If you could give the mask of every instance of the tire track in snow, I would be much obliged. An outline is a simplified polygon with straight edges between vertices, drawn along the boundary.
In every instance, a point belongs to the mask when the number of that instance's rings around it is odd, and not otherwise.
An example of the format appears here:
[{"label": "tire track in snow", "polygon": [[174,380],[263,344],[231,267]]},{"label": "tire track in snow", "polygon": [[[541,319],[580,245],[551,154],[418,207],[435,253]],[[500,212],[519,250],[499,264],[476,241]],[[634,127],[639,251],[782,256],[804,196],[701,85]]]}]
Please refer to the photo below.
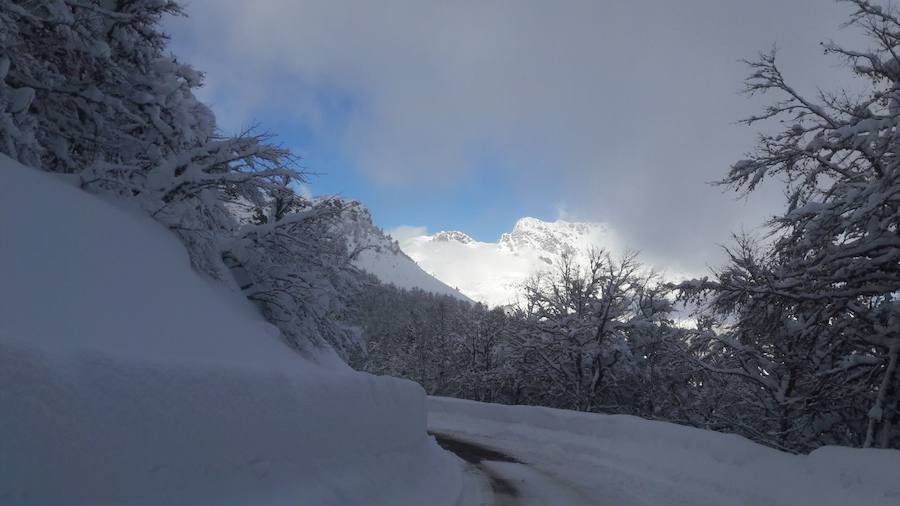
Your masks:
[{"label": "tire track in snow", "polygon": [[493,495],[492,506],[516,505],[520,506],[535,505],[547,505],[560,506],[565,505],[588,504],[581,495],[556,478],[508,454],[450,434],[431,432],[440,446],[465,460],[488,478]]},{"label": "tire track in snow", "polygon": [[455,454],[476,468],[488,477],[495,500],[494,504],[498,506],[508,504],[517,504],[516,499],[520,494],[515,486],[508,480],[501,477],[484,465],[484,461],[493,462],[502,462],[520,464],[522,463],[510,456],[474,443],[456,438],[447,434],[437,433],[431,433],[441,447]]}]

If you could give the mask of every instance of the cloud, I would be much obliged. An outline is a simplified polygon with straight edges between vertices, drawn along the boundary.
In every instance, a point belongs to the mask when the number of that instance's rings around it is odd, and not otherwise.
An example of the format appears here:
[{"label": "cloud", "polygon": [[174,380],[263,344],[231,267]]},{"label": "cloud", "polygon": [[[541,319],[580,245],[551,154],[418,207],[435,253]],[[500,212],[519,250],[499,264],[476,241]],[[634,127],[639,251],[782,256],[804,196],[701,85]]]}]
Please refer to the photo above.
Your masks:
[{"label": "cloud", "polygon": [[296,189],[301,196],[307,199],[311,199],[313,197],[313,193],[311,188],[308,184],[302,183],[296,184]]},{"label": "cloud", "polygon": [[385,231],[403,247],[408,240],[420,236],[427,235],[428,231],[426,227],[422,226],[401,226]]},{"label": "cloud", "polygon": [[564,202],[558,202],[555,209],[555,218],[559,220],[574,222],[582,221],[570,211],[568,205]]},{"label": "cloud", "polygon": [[[202,96],[211,102],[226,127],[236,128],[269,111],[293,115],[341,150],[363,175],[376,184],[413,188],[453,182],[482,167],[485,156],[496,160],[509,186],[496,191],[513,192],[525,202],[536,199],[566,202],[565,214],[612,223],[635,248],[693,269],[716,258],[715,243],[727,240],[730,231],[755,226],[780,208],[782,197],[778,188],[769,188],[743,202],[706,184],[723,176],[729,165],[752,147],[755,132],[733,124],[762,104],[737,93],[747,69],[738,61],[778,42],[786,75],[805,91],[819,84],[840,86],[833,61],[823,58],[818,42],[836,36],[853,36],[836,30],[848,8],[819,0],[687,0],[679,3],[665,0],[441,2],[395,1],[272,0],[260,3],[237,0],[194,0],[188,5],[189,19],[170,22],[177,53],[207,72],[209,87]],[[563,194],[543,195],[551,187]]]}]

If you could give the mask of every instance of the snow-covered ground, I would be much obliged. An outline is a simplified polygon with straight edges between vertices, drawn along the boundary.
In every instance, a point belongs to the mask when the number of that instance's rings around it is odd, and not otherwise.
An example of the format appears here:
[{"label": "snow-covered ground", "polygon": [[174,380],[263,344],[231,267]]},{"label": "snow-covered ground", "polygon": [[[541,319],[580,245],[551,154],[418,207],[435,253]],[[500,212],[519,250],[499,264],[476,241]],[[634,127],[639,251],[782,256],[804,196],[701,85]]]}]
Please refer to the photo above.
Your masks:
[{"label": "snow-covered ground", "polygon": [[[741,437],[628,416],[591,414],[537,407],[508,406],[434,397],[428,399],[430,431],[499,451],[517,462],[483,461],[478,466],[490,478],[503,480],[516,490],[509,494],[498,494],[498,500],[491,504],[489,488],[482,486],[479,501],[485,504],[659,506],[675,505],[694,506],[895,506],[900,504],[900,451],[824,447],[807,456],[788,454],[753,443]],[[478,475],[470,467],[468,477]]]},{"label": "snow-covered ground", "polygon": [[426,435],[425,396],[413,382],[356,373],[326,353],[313,360],[301,357],[281,342],[276,329],[262,319],[247,301],[225,284],[203,278],[192,270],[182,244],[170,233],[146,217],[116,207],[65,183],[57,176],[26,168],[0,155],[0,312],[0,495],[1,505],[169,505],[452,505],[460,498],[462,478],[459,466]]}]

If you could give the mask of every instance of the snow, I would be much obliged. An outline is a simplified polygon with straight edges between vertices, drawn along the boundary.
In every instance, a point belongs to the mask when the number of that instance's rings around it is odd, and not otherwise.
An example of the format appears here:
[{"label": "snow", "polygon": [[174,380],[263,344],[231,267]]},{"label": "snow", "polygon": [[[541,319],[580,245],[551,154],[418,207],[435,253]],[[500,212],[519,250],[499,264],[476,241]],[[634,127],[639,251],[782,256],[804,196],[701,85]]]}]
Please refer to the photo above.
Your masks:
[{"label": "snow", "polygon": [[524,463],[484,462],[490,472],[512,483],[520,492],[520,504],[576,505],[581,504],[719,506],[723,505],[808,506],[848,505],[893,506],[900,504],[900,451],[891,450],[824,447],[806,456],[793,455],[762,446],[738,436],[621,415],[603,415],[528,406],[507,406],[431,396],[428,400],[430,430],[494,448],[520,460]]},{"label": "snow", "polygon": [[425,401],[423,389],[411,382],[356,373],[325,351],[314,359],[295,354],[245,300],[223,283],[205,279],[192,270],[184,248],[171,233],[147,218],[98,199],[49,174],[26,168],[0,155],[4,183],[0,188],[0,449],[0,505],[159,505],[234,504],[273,505],[454,504],[463,492],[460,467],[425,434]]},{"label": "snow", "polygon": [[[511,232],[502,234],[495,243],[477,241],[461,231],[443,231],[430,235],[424,234],[424,229],[413,227],[396,228],[400,248],[426,272],[447,285],[456,287],[463,295],[492,307],[512,305],[518,302],[521,286],[527,279],[538,271],[551,269],[562,253],[568,253],[580,264],[587,266],[591,249],[605,250],[617,258],[629,251],[619,234],[607,223],[593,222],[545,221],[530,217],[523,217],[517,221]],[[654,269],[668,282],[677,282],[696,277],[695,273],[680,272],[659,263],[647,266],[647,270]]]},{"label": "snow", "polygon": [[373,275],[383,283],[392,284],[398,288],[407,289],[417,288],[429,292],[441,295],[448,295],[463,300],[471,300],[459,291],[449,286],[426,272],[410,258],[400,251],[395,252],[387,249],[378,250],[368,249],[360,252],[353,261],[355,266]]},{"label": "snow", "polygon": [[534,218],[526,217],[518,220],[511,233],[505,233],[494,243],[479,242],[460,231],[445,231],[429,235],[406,237],[400,242],[400,248],[427,272],[448,285],[456,287],[468,297],[492,306],[502,306],[515,303],[519,285],[538,270],[549,268],[561,253],[566,251],[582,259],[591,247],[604,248],[616,253],[622,253],[621,242],[609,226],[602,223],[577,223],[560,220],[548,222]]},{"label": "snow", "polygon": [[21,112],[28,108],[34,97],[34,88],[24,87],[23,88],[13,89],[9,92],[8,97],[7,112],[14,114]]},{"label": "snow", "polygon": [[504,406],[424,396],[423,389],[411,382],[353,372],[326,351],[315,357],[299,357],[237,292],[193,272],[181,242],[155,222],[72,187],[63,178],[23,167],[0,155],[4,183],[0,188],[0,443],[0,505],[199,505],[456,505],[481,504],[487,497],[484,478],[438,448],[427,429],[499,449],[523,462],[484,462],[484,469],[516,486],[522,504],[711,505],[900,505],[900,451],[824,447],[805,457],[783,453],[735,436],[627,416],[588,414],[540,407]]},{"label": "snow", "polygon": [[[352,262],[355,267],[372,275],[385,284],[391,284],[402,289],[419,289],[436,294],[449,296],[470,302],[469,298],[427,273],[412,259],[403,252],[396,241],[373,223],[370,211],[358,201],[344,201],[348,209],[340,215],[340,219],[334,226],[334,231],[346,240],[350,251],[354,253]],[[234,209],[240,220],[246,220],[246,211]]]}]

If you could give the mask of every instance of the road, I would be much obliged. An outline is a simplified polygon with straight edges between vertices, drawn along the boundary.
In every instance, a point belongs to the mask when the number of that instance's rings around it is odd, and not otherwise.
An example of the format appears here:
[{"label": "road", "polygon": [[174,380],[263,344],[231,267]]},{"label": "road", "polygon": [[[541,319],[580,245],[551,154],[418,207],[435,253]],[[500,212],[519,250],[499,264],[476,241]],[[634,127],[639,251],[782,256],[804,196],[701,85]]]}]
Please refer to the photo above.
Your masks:
[{"label": "road", "polygon": [[477,442],[452,434],[431,432],[441,447],[454,453],[468,464],[471,477],[481,483],[480,500],[482,505],[498,506],[579,505],[595,504],[586,499],[583,494],[571,485],[539,467],[511,455],[512,451],[508,449],[500,450],[482,442]]},{"label": "road", "polygon": [[737,436],[623,415],[604,415],[528,406],[510,406],[436,397],[428,398],[428,427],[440,445],[458,456],[465,473],[458,506],[531,505],[575,506],[585,505],[648,506],[838,506],[850,505],[899,506],[897,452],[833,447],[822,448],[806,456],[792,455],[762,446]]}]

